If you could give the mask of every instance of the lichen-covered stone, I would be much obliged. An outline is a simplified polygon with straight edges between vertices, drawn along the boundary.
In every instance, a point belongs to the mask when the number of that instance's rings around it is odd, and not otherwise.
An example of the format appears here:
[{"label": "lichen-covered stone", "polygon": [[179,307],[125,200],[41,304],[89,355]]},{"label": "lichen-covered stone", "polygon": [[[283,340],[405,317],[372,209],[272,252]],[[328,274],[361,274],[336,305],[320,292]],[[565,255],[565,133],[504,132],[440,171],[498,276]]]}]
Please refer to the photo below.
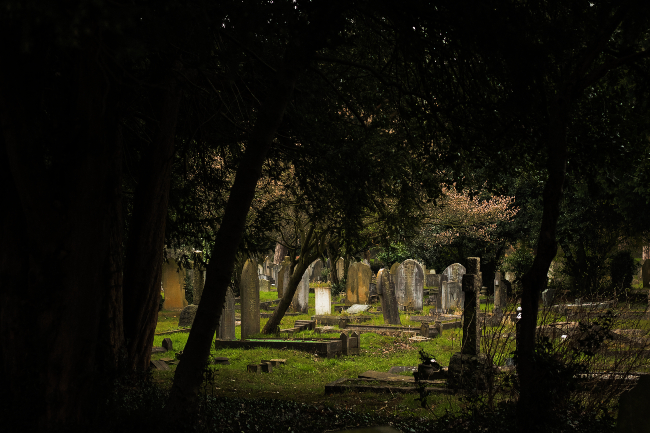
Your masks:
[{"label": "lichen-covered stone", "polygon": [[198,307],[197,305],[191,304],[186,307],[181,311],[179,319],[179,327],[188,327],[192,326]]}]

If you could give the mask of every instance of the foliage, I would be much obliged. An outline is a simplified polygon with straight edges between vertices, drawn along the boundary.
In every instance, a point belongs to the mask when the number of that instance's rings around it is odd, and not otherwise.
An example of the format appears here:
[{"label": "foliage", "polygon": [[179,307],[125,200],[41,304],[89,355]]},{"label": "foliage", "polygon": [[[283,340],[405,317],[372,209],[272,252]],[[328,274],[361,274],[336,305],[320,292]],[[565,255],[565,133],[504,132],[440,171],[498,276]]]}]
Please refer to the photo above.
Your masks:
[{"label": "foliage", "polygon": [[609,266],[609,270],[611,281],[615,294],[620,294],[627,288],[631,287],[632,280],[640,265],[635,260],[632,256],[629,251],[621,250],[611,256]]},{"label": "foliage", "polygon": [[505,272],[512,272],[514,275],[514,281],[512,281],[513,289],[517,291],[521,290],[521,278],[530,268],[533,262],[534,258],[532,250],[520,243],[511,254],[504,259],[503,270]]},{"label": "foliage", "polygon": [[345,277],[341,279],[340,279],[338,283],[337,283],[332,282],[331,286],[330,284],[331,290],[331,295],[334,296],[340,295],[341,293],[345,293],[346,287],[346,279]]},{"label": "foliage", "polygon": [[398,242],[393,242],[395,243],[390,243],[389,247],[381,250],[376,256],[378,260],[385,264],[385,266],[390,267],[395,263],[400,263],[408,259],[413,257],[410,250],[406,246],[405,244]]}]

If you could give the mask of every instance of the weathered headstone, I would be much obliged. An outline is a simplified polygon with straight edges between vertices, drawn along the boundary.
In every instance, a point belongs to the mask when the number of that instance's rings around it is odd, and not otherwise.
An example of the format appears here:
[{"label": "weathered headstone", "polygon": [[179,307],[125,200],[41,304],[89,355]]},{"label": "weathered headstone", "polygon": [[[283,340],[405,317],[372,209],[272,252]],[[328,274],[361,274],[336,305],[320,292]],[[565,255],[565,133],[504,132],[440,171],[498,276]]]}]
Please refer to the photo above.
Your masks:
[{"label": "weathered headstone", "polygon": [[462,309],[464,304],[463,303],[464,298],[462,295],[462,287],[461,282],[457,281],[447,281],[448,297],[448,309]]},{"label": "weathered headstone", "polygon": [[416,260],[407,259],[397,268],[397,276],[396,294],[398,303],[400,309],[409,310],[422,310],[423,304],[423,297],[424,275],[422,268]]},{"label": "weathered headstone", "polygon": [[267,292],[271,291],[271,285],[269,280],[267,279],[259,279],[259,284],[260,292]]},{"label": "weathered headstone", "polygon": [[312,263],[310,277],[310,281],[313,282],[317,282],[321,280],[321,275],[323,267],[322,261],[323,260],[319,259]]},{"label": "weathered headstone", "polygon": [[378,272],[376,281],[377,292],[380,297],[383,318],[385,324],[396,325],[401,325],[397,301],[395,291],[395,286],[392,280],[390,272],[384,268]]},{"label": "weathered headstone", "polygon": [[292,311],[306,314],[308,311],[309,287],[309,270],[305,270],[292,299],[291,306]]},{"label": "weathered headstone", "polygon": [[216,332],[216,336],[221,340],[235,340],[235,330],[236,326],[235,321],[235,298],[231,288],[229,287],[227,291],[218,326]]},{"label": "weathered headstone", "polygon": [[291,265],[290,261],[289,256],[285,256],[285,257],[281,265],[278,273],[278,277],[276,285],[278,293],[278,298],[283,298],[284,290],[288,287],[289,281],[291,277]]},{"label": "weathered headstone", "polygon": [[454,263],[446,268],[443,272],[447,277],[449,282],[456,281],[461,282],[463,276],[466,272],[466,268],[462,265],[458,263]]},{"label": "weathered headstone", "polygon": [[330,315],[332,310],[331,309],[331,287],[317,287],[314,289],[315,295],[315,315]]},{"label": "weathered headstone", "polygon": [[191,304],[184,308],[181,312],[179,316],[179,327],[188,327],[192,326],[198,307],[197,305]]},{"label": "weathered headstone", "polygon": [[345,276],[344,260],[343,258],[339,258],[335,263],[335,267],[339,281],[343,279]]},{"label": "weathered headstone", "polygon": [[357,262],[350,265],[348,269],[348,276],[346,282],[346,305],[359,304],[364,304],[368,302],[369,288],[372,275],[372,272],[369,266],[361,262]]},{"label": "weathered headstone", "polygon": [[165,296],[163,305],[163,309],[170,310],[180,310],[188,305],[185,296],[184,284],[185,280],[185,269],[179,269],[177,262],[173,259],[169,258],[167,262],[162,264],[162,285]]},{"label": "weathered headstone", "polygon": [[553,299],[555,295],[555,289],[550,288],[545,290],[542,293],[542,297],[543,305],[548,308],[552,306],[553,304]]},{"label": "weathered headstone", "polygon": [[444,281],[441,284],[440,294],[441,302],[441,307],[443,312],[448,312],[450,308],[449,293],[448,282]]},{"label": "weathered headstone", "polygon": [[245,262],[242,273],[240,283],[241,311],[241,339],[244,340],[249,336],[260,332],[260,306],[259,283],[257,271],[258,267],[254,260],[250,259]]}]

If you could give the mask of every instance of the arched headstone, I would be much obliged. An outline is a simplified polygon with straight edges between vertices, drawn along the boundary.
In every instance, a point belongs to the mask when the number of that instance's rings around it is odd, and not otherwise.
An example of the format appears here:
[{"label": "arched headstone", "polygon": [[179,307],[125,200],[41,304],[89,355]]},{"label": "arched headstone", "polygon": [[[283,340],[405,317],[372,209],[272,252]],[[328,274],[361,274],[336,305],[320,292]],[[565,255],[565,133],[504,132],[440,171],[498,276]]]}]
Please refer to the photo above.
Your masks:
[{"label": "arched headstone", "polygon": [[423,269],[417,261],[410,259],[406,259],[397,269],[397,273],[396,295],[398,303],[402,309],[409,310],[422,310],[423,304],[423,298],[424,276]]},{"label": "arched headstone", "polygon": [[361,262],[357,262],[350,265],[348,269],[348,276],[346,282],[346,305],[359,304],[366,304],[368,301],[370,284],[372,276],[372,272],[369,266]]},{"label": "arched headstone", "polygon": [[185,296],[184,284],[185,280],[185,269],[179,269],[177,262],[173,259],[168,259],[167,263],[163,263],[162,270],[162,285],[164,292],[164,298],[163,309],[170,310],[181,310],[188,305]]}]

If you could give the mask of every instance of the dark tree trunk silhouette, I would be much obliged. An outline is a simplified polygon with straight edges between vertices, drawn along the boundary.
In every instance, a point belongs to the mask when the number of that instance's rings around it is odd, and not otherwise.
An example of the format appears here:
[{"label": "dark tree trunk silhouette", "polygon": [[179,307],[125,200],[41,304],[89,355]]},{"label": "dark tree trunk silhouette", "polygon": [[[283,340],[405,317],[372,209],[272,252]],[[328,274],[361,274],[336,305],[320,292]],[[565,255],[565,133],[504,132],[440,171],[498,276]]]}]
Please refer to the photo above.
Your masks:
[{"label": "dark tree trunk silhouette", "polygon": [[157,317],[160,295],[163,252],[174,146],[176,124],[181,97],[181,90],[173,75],[175,71],[169,70],[165,79],[162,80],[160,94],[154,99],[158,112],[155,128],[154,141],[147,150],[141,163],[141,173],[134,198],[133,212],[128,239],[127,252],[128,259],[124,273],[124,332],[128,347],[128,360],[127,369],[135,371],[145,371],[149,365]]}]

